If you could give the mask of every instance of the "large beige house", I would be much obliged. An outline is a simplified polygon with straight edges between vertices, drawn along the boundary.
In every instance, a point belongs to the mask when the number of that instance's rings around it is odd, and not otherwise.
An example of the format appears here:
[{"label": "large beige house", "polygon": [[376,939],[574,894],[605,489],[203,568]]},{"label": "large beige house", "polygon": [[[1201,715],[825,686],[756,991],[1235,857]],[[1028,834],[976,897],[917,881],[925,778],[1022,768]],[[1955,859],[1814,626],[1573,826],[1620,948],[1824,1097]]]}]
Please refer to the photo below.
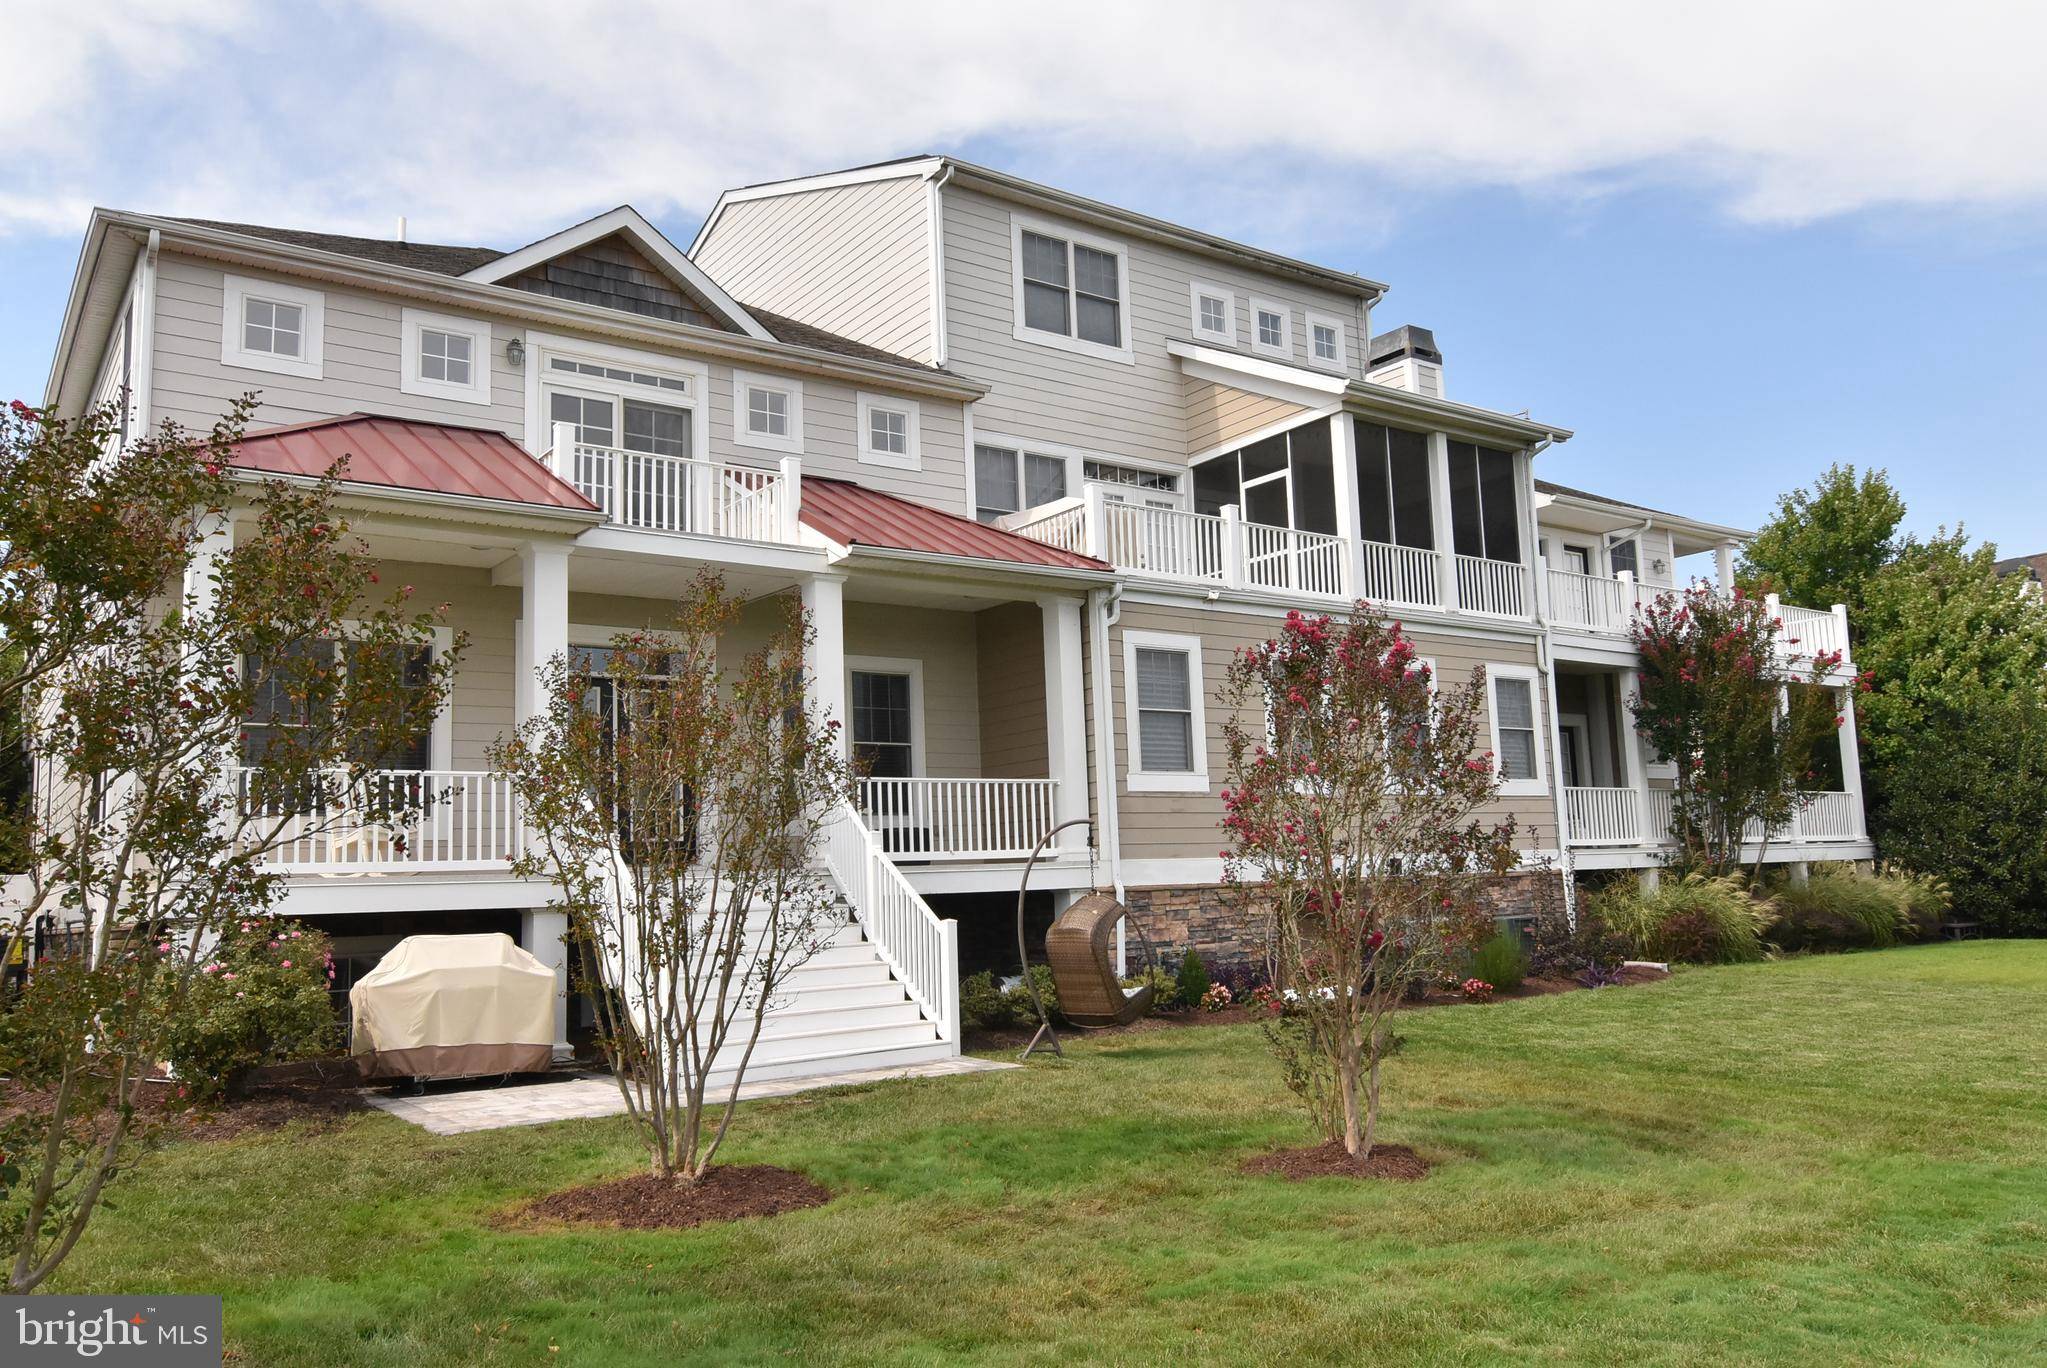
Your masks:
[{"label": "large beige house", "polygon": [[[686,252],[625,206],[509,252],[99,210],[88,228],[45,399],[64,413],[126,394],[129,431],[168,419],[203,427],[247,390],[261,401],[241,462],[251,473],[314,474],[347,453],[351,518],[377,555],[470,639],[448,706],[419,737],[411,768],[446,796],[403,844],[315,835],[277,854],[292,878],[286,913],[322,920],[354,974],[415,930],[503,930],[560,967],[562,925],[547,886],[509,873],[524,834],[505,782],[486,770],[485,747],[533,708],[538,665],[665,618],[682,583],[709,564],[757,605],[734,634],[758,633],[779,595],[799,595],[814,617],[816,699],[842,719],[867,774],[830,847],[853,920],[768,1023],[754,1069],[803,1075],[956,1053],[960,972],[1013,966],[1012,912],[1023,859],[1044,830],[1079,816],[1032,878],[1043,916],[1095,885],[1121,895],[1153,945],[1241,951],[1219,899],[1220,676],[1235,649],[1270,636],[1289,609],[1340,611],[1360,597],[1398,617],[1441,676],[1485,671],[1492,743],[1529,867],[1499,891],[1503,911],[1528,903],[1534,880],[1660,864],[1671,776],[1635,741],[1627,622],[1640,595],[1684,582],[1681,557],[1713,555],[1723,584],[1743,533],[1537,480],[1539,455],[1568,430],[1448,398],[1443,355],[1423,328],[1372,329],[1383,285],[936,155],[725,193]],[[1866,858],[1851,712],[1830,786],[1767,845],[1770,860]],[[1802,652],[1847,645],[1841,610],[1780,606]],[[567,994],[556,1026],[563,1046],[579,1023]]]}]

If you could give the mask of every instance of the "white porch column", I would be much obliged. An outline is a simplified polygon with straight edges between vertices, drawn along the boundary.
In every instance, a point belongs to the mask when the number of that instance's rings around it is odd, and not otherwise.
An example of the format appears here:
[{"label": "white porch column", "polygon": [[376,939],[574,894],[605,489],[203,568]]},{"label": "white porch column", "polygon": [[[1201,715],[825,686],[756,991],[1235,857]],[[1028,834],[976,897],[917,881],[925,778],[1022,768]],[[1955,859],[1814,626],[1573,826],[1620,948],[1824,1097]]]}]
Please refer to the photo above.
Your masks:
[{"label": "white porch column", "polygon": [[[1083,697],[1081,600],[1049,595],[1040,597],[1043,631],[1044,681],[1047,719],[1048,771],[1056,785],[1054,797],[1055,824],[1088,815],[1085,718]],[[1073,833],[1062,834],[1059,843],[1062,848],[1078,848],[1079,842]]]},{"label": "white porch column", "polygon": [[1340,411],[1330,417],[1336,519],[1338,535],[1343,538],[1342,565],[1344,594],[1353,601],[1361,596],[1363,583],[1362,526],[1356,466],[1355,429],[1350,414]]},{"label": "white porch column", "polygon": [[515,660],[515,696],[516,722],[523,723],[539,713],[546,705],[541,693],[540,670],[550,659],[566,653],[568,645],[568,548],[562,545],[530,542],[521,547],[522,591],[522,613]]},{"label": "white porch column", "polygon": [[1719,589],[1723,594],[1731,592],[1734,581],[1734,556],[1735,544],[1731,542],[1721,542],[1714,548],[1716,575]]},{"label": "white porch column", "polygon": [[1431,502],[1434,542],[1438,551],[1439,591],[1441,605],[1446,611],[1460,611],[1451,504],[1447,434],[1439,431],[1428,435],[1431,473]]},{"label": "white porch column", "polygon": [[845,699],[846,679],[843,604],[844,573],[820,572],[804,580],[801,587],[802,603],[810,623],[811,639],[807,657],[807,701],[816,712],[840,723],[839,745],[842,756],[851,752],[850,722]]},{"label": "white porch column", "polygon": [[1618,733],[1621,738],[1620,758],[1625,766],[1623,780],[1634,792],[1642,843],[1659,848],[1669,839],[1669,832],[1654,828],[1647,779],[1648,757],[1644,750],[1644,742],[1634,723],[1634,706],[1639,698],[1639,682],[1634,670],[1624,670],[1618,674],[1620,715],[1616,720]]},{"label": "white porch column", "polygon": [[551,969],[555,975],[556,987],[553,1008],[553,1051],[557,1060],[567,1059],[571,1054],[567,1033],[568,1015],[568,949],[564,939],[568,931],[567,915],[558,909],[544,907],[524,909],[521,913],[520,946]]},{"label": "white porch column", "polygon": [[1855,689],[1851,686],[1841,690],[1841,711],[1843,719],[1838,732],[1844,788],[1853,798],[1857,835],[1867,836],[1867,826],[1863,803],[1863,786],[1859,762],[1859,742],[1854,702]]}]

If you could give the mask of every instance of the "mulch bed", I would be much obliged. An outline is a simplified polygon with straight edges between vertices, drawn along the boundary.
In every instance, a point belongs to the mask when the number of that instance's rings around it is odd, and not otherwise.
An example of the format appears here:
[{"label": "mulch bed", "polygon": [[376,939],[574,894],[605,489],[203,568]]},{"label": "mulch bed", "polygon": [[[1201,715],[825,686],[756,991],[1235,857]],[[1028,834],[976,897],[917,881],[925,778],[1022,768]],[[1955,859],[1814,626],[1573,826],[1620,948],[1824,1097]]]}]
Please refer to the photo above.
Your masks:
[{"label": "mulch bed", "polygon": [[[368,1108],[353,1086],[272,1085],[254,1088],[245,1095],[221,1099],[200,1110],[175,1110],[175,1084],[154,1082],[144,1085],[138,1109],[148,1120],[161,1120],[175,1138],[217,1141],[277,1131],[296,1121],[317,1132],[335,1129],[349,1117]],[[0,1080],[0,1121],[47,1105],[47,1097],[21,1088],[9,1080]]]},{"label": "mulch bed", "polygon": [[567,1222],[627,1229],[682,1229],[712,1223],[770,1216],[825,1205],[832,1197],[831,1191],[800,1173],[770,1165],[715,1165],[692,1187],[648,1173],[558,1192],[528,1204],[515,1214],[515,1222]]},{"label": "mulch bed", "polygon": [[1324,1177],[1416,1181],[1426,1177],[1432,1165],[1406,1145],[1377,1143],[1362,1163],[1349,1154],[1338,1140],[1312,1147],[1280,1150],[1248,1159],[1239,1167],[1245,1174],[1280,1177],[1293,1181]]}]

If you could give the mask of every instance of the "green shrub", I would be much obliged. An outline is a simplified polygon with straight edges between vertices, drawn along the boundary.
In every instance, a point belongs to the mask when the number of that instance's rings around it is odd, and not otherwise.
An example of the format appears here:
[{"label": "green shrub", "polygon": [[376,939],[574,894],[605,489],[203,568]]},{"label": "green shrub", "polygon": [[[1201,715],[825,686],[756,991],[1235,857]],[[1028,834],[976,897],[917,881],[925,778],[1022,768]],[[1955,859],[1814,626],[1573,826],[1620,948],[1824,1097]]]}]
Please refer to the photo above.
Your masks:
[{"label": "green shrub", "polygon": [[1485,982],[1499,993],[1511,993],[1519,990],[1528,972],[1529,956],[1518,933],[1510,929],[1503,929],[1480,946],[1471,956],[1470,977]]},{"label": "green shrub", "polygon": [[[1020,982],[1006,989],[1002,988],[993,974],[985,971],[964,978],[961,983],[960,1006],[963,1024],[969,1028],[984,1031],[1001,1031],[1020,1027],[1029,1028],[1038,1025],[1038,1016],[1029,989]],[[1030,966],[1031,979],[1036,983],[1048,1014],[1058,1018],[1057,992],[1049,966],[1040,964]]]},{"label": "green shrub", "polygon": [[1788,950],[1833,951],[1860,948],[1882,948],[1907,940],[1937,935],[1948,901],[1946,885],[1938,879],[1896,871],[1872,874],[1847,864],[1827,864],[1816,867],[1805,885],[1788,884],[1775,894],[1781,920],[1773,934],[1780,947]]},{"label": "green shrub", "polygon": [[330,949],[327,936],[299,926],[269,921],[246,921],[229,931],[191,982],[184,1001],[173,1016],[165,1037],[164,1061],[197,1097],[235,1088],[255,1067],[325,1054],[340,1045],[339,1025],[329,997]]},{"label": "green shrub", "polygon": [[1692,875],[1666,880],[1655,894],[1645,896],[1626,885],[1616,885],[1588,899],[1605,925],[1625,940],[1637,957],[1658,961],[1696,963],[1730,963],[1762,959],[1766,951],[1762,936],[1775,918],[1770,904],[1756,900],[1736,878]]},{"label": "green shrub", "polygon": [[1210,976],[1205,965],[1196,951],[1190,947],[1184,954],[1176,978],[1176,997],[1179,1004],[1185,1006],[1195,1006],[1201,1002],[1211,983]]},{"label": "green shrub", "polygon": [[1137,975],[1122,980],[1122,986],[1126,989],[1135,989],[1148,986],[1154,991],[1149,1010],[1154,1013],[1172,1011],[1181,1006],[1178,996],[1178,979],[1161,965],[1151,965],[1139,971]]}]

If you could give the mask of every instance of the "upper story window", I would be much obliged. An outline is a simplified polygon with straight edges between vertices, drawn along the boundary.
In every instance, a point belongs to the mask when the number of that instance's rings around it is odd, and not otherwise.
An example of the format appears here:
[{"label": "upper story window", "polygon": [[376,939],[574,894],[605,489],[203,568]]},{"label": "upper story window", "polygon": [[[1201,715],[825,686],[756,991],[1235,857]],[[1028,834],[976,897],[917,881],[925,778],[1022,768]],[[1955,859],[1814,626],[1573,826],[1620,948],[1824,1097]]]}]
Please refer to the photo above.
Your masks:
[{"label": "upper story window", "polygon": [[1110,501],[1140,503],[1146,506],[1177,509],[1181,507],[1182,475],[1178,472],[1150,469],[1089,458],[1083,461],[1083,478],[1088,482],[1105,486],[1105,495]]},{"label": "upper story window", "polygon": [[1272,301],[1253,298],[1250,303],[1253,326],[1252,345],[1254,351],[1284,359],[1292,359],[1292,348],[1290,330],[1290,315],[1284,306]]},{"label": "upper story window", "polygon": [[1335,318],[1310,312],[1306,317],[1311,360],[1318,366],[1334,369],[1347,369],[1347,336],[1343,323]]},{"label": "upper story window", "polygon": [[993,522],[1003,516],[1068,496],[1067,458],[991,444],[975,444],[975,514],[981,522]]},{"label": "upper story window", "polygon": [[1130,361],[1127,255],[1122,246],[1051,225],[1018,218],[1012,220],[1016,321],[1014,333],[1019,339]]},{"label": "upper story window", "polygon": [[402,310],[401,389],[404,393],[477,404],[490,404],[490,324],[480,321],[407,309]]},{"label": "upper story window", "polygon": [[222,364],[312,379],[320,379],[323,372],[324,294],[267,280],[228,275],[223,277]]},{"label": "upper story window", "polygon": [[1193,468],[1196,512],[1217,514],[1224,505],[1236,504],[1244,521],[1330,535],[1337,531],[1334,471],[1328,420],[1316,420],[1202,462]]},{"label": "upper story window", "polygon": [[1519,499],[1515,457],[1512,453],[1454,440],[1448,443],[1449,487],[1453,543],[1456,554],[1514,563],[1521,562]]},{"label": "upper story window", "polygon": [[1639,560],[1636,540],[1631,538],[1611,545],[1607,551],[1608,562],[1612,572],[1616,577],[1624,571],[1639,579]]},{"label": "upper story window", "polygon": [[914,470],[921,467],[920,438],[920,409],[916,402],[861,392],[856,399],[861,463]]},{"label": "upper story window", "polygon": [[1361,534],[1366,540],[1432,550],[1435,544],[1431,490],[1431,463],[1428,434],[1382,426],[1359,418],[1354,421]]},{"label": "upper story window", "polygon": [[1190,285],[1191,326],[1195,337],[1235,345],[1236,337],[1233,293],[1225,288],[1197,280]]},{"label": "upper story window", "polygon": [[736,371],[733,375],[734,409],[734,439],[737,444],[799,454],[803,446],[803,399],[800,381]]}]

